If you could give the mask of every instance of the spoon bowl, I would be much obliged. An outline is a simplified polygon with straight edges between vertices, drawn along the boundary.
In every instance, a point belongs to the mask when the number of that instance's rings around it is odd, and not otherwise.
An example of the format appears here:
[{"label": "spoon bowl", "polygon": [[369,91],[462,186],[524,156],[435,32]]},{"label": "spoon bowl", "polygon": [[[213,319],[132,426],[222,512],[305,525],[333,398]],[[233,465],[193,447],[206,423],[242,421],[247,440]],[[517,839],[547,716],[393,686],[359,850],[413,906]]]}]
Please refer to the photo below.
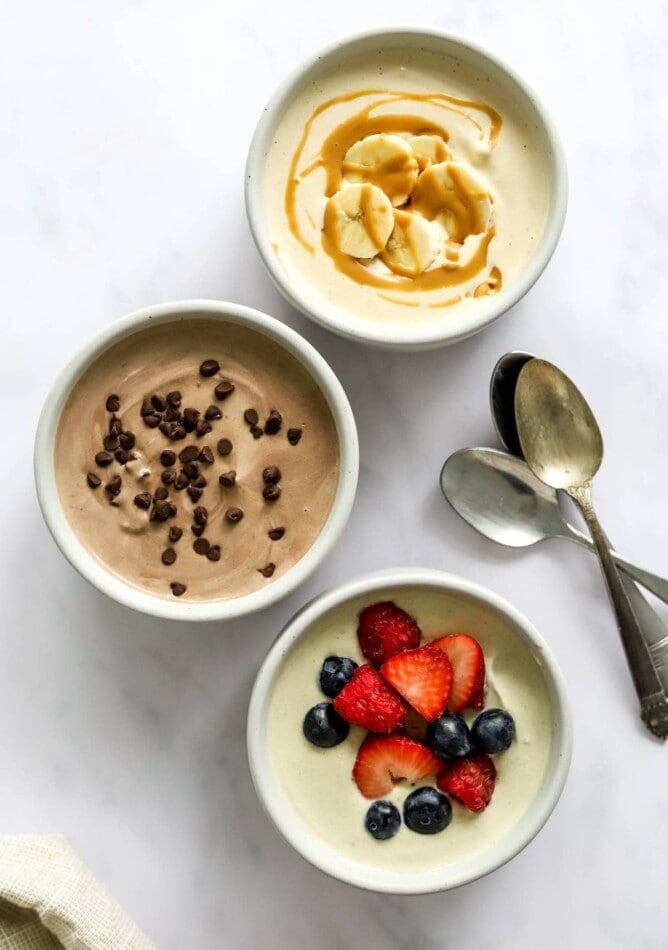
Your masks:
[{"label": "spoon bowl", "polygon": [[534,358],[533,354],[523,351],[512,351],[505,354],[497,362],[493,370],[490,385],[490,406],[492,417],[498,437],[504,446],[512,455],[523,457],[516,424],[514,404],[514,400],[518,377],[524,365]]}]

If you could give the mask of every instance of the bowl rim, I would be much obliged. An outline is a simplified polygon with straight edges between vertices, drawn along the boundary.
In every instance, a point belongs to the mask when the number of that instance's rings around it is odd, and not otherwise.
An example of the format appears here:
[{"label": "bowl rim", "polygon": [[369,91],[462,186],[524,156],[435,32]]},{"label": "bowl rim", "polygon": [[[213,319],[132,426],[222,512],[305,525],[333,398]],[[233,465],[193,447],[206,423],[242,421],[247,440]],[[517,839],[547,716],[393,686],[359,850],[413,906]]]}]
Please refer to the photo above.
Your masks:
[{"label": "bowl rim", "polygon": [[[428,28],[409,26],[366,30],[343,37],[327,45],[306,59],[279,84],[261,113],[250,144],[245,169],[245,207],[250,230],[257,249],[273,283],[290,304],[309,318],[333,332],[356,341],[386,348],[408,350],[429,349],[456,343],[491,325],[520,300],[539,278],[554,253],[562,231],[568,203],[568,176],[565,155],[558,132],[541,100],[526,81],[500,57],[458,33]],[[482,303],[471,312],[458,315],[458,321],[425,323],[418,326],[366,321],[359,326],[351,319],[342,319],[340,310],[324,301],[310,297],[306,281],[302,289],[289,279],[276,258],[265,221],[262,188],[263,168],[275,128],[305,75],[335,57],[354,53],[356,48],[375,41],[395,42],[397,48],[417,45],[421,42],[443,45],[445,54],[459,48],[505,76],[531,104],[542,127],[548,149],[546,157],[551,200],[543,234],[529,261],[508,287]]]},{"label": "bowl rim", "polygon": [[[525,848],[538,833],[552,813],[561,795],[570,767],[573,737],[572,716],[565,681],[551,651],[537,629],[518,609],[493,591],[463,577],[432,569],[396,568],[369,573],[328,590],[306,604],[291,618],[275,639],[257,674],[249,704],[247,724],[247,747],[251,777],[262,807],[282,837],[306,860],[331,877],[360,888],[380,893],[414,895],[444,891],[472,882],[503,866]],[[288,815],[280,808],[281,794],[272,774],[264,727],[275,678],[286,653],[324,613],[353,598],[394,587],[423,587],[460,594],[492,608],[518,631],[534,654],[539,656],[551,705],[554,726],[550,754],[540,789],[527,811],[509,831],[489,848],[453,865],[397,874],[352,861],[322,842],[295,813]]]},{"label": "bowl rim", "polygon": [[[86,581],[122,605],[158,618],[182,621],[227,621],[263,609],[290,594],[314,572],[335,545],[345,528],[355,499],[359,466],[359,443],[353,412],[343,387],[324,357],[301,335],[275,318],[255,309],[231,302],[203,299],[187,299],[141,308],[105,326],[84,343],[57,376],[44,401],[35,436],[33,463],[36,491],[43,517],[54,540],[64,556]],[[74,385],[88,366],[103,352],[122,339],[149,326],[188,319],[211,319],[245,326],[276,342],[295,358],[313,378],[325,397],[335,422],[338,437],[340,471],[337,489],[327,521],[306,554],[289,570],[266,587],[237,598],[191,602],[163,599],[133,586],[107,569],[81,543],[70,525],[60,501],[55,476],[54,451],[58,425],[63,407]]]}]

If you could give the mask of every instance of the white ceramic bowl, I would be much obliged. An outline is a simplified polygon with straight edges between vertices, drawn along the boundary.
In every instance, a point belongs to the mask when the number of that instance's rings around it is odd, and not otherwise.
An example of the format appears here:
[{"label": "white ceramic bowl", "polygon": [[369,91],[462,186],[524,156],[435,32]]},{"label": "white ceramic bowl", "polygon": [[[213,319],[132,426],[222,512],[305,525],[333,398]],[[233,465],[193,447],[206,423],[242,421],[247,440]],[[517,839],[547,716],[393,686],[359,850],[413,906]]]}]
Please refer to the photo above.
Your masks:
[{"label": "white ceramic bowl", "polygon": [[[322,356],[300,335],[277,320],[258,311],[237,304],[206,300],[191,300],[163,304],[137,311],[113,323],[87,342],[57,378],[45,402],[38,426],[35,444],[34,464],[37,493],[44,518],[55,541],[69,562],[94,586],[120,603],[145,613],[168,619],[196,621],[224,621],[262,609],[293,592],[317,567],[333,547],[346,525],[354,500],[358,476],[359,452],[356,426],[348,399],[339,381]],[[280,345],[303,365],[322,391],[334,418],[339,441],[340,477],[331,512],[321,532],[305,555],[286,573],[260,590],[233,599],[192,602],[162,599],[134,587],[110,572],[85,549],[69,525],[58,494],[54,466],[54,449],[60,414],[74,385],[85,370],[101,353],[122,339],[148,326],[198,317],[249,327]]]},{"label": "white ceramic bowl", "polygon": [[[300,66],[279,86],[262,113],[250,146],[246,168],[245,193],[248,221],[258,250],[276,286],[291,304],[318,323],[335,332],[362,342],[400,349],[425,349],[457,342],[488,326],[522,298],[539,277],[555,250],[565,218],[568,188],[566,164],[557,132],[536,95],[512,69],[495,56],[467,40],[447,33],[416,28],[375,30],[346,38],[320,51]],[[497,294],[480,300],[478,306],[465,311],[449,310],[447,319],[409,323],[389,322],[362,318],[327,301],[303,280],[294,280],[281,265],[273,247],[264,211],[263,182],[265,161],[278,126],[286,110],[302,89],[318,83],[318,77],[352,56],[404,49],[423,50],[444,55],[475,67],[494,84],[502,87],[526,112],[527,122],[537,129],[543,142],[550,199],[550,206],[543,235],[525,269]]]},{"label": "white ceramic bowl", "polygon": [[[257,793],[264,808],[284,838],[308,861],[331,876],[359,887],[384,893],[417,894],[450,889],[475,880],[500,867],[520,852],[535,836],[549,817],[559,798],[569,769],[572,741],[571,713],[562,676],[544,640],[528,620],[510,604],[489,590],[460,577],[426,569],[396,569],[366,575],[319,596],[294,616],[275,641],[257,675],[249,706],[247,737],[250,768]],[[314,625],[326,614],[352,601],[351,610],[358,611],[361,597],[365,603],[388,599],[401,600],[402,590],[417,590],[453,595],[462,609],[482,609],[491,620],[519,639],[541,670],[551,714],[551,745],[543,778],[538,791],[516,824],[503,836],[481,851],[462,861],[421,870],[380,869],[358,861],[320,839],[292,807],[273,771],[267,740],[267,720],[274,683],[284,661],[297,641],[308,636]]]}]

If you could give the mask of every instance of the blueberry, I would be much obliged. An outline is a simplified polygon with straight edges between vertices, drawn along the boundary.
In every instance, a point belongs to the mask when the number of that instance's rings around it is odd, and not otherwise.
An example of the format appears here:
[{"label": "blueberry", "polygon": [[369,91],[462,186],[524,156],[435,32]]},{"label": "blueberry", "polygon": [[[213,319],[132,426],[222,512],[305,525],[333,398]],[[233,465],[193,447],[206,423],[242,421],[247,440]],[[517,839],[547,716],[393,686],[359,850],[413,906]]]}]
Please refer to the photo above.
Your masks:
[{"label": "blueberry", "polygon": [[347,657],[329,656],[324,661],[320,673],[319,682],[323,693],[330,698],[336,697],[350,680],[357,666],[353,660]]},{"label": "blueberry", "polygon": [[404,822],[412,831],[422,834],[437,834],[446,828],[452,819],[452,809],[449,799],[435,788],[427,786],[418,789],[408,795],[404,803]]},{"label": "blueberry", "polygon": [[366,830],[377,840],[385,840],[394,836],[398,831],[401,825],[401,817],[398,808],[390,802],[383,800],[379,800],[371,804],[366,814],[365,823]]},{"label": "blueberry", "polygon": [[345,739],[349,732],[349,725],[335,711],[331,703],[324,702],[316,705],[307,712],[303,724],[303,732],[308,741],[321,748],[329,748],[337,745]]},{"label": "blueberry", "polygon": [[505,710],[497,708],[490,708],[483,711],[476,719],[471,728],[471,738],[476,748],[482,752],[489,754],[499,753],[507,750],[515,737],[516,732],[514,720],[510,714]]},{"label": "blueberry", "polygon": [[463,718],[457,714],[447,711],[439,718],[429,726],[427,740],[436,756],[446,761],[468,755],[472,750],[471,738],[468,726]]}]

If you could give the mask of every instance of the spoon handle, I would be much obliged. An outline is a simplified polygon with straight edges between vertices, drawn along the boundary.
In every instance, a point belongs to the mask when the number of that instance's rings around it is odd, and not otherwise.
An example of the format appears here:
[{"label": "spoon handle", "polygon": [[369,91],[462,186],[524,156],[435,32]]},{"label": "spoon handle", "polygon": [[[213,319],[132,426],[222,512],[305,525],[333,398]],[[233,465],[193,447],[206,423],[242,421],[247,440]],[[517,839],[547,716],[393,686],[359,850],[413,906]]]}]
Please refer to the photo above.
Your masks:
[{"label": "spoon handle", "polygon": [[[610,550],[610,554],[618,567],[664,602],[668,604],[668,579],[644,570],[625,559],[614,550]],[[595,547],[590,538],[568,523],[568,530],[565,536],[591,551],[595,551]]]},{"label": "spoon handle", "polygon": [[616,616],[618,628],[638,697],[640,701],[641,719],[652,734],[664,741],[668,736],[668,704],[665,693],[615,564],[593,506],[591,495],[591,481],[579,486],[566,489],[569,494],[580,508],[594,542]]}]

